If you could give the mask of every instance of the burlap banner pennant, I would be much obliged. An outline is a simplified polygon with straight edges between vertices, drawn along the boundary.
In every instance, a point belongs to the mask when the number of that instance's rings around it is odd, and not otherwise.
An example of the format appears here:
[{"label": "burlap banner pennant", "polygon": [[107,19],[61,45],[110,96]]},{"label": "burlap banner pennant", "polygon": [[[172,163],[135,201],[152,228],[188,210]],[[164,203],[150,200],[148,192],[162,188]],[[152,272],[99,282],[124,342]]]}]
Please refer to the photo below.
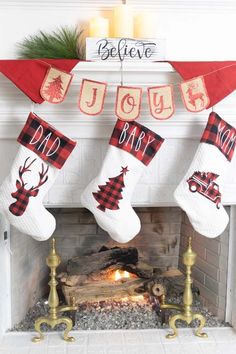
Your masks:
[{"label": "burlap banner pennant", "polygon": [[118,86],[117,91],[115,112],[117,117],[121,120],[128,121],[132,121],[138,118],[140,114],[141,105],[142,89],[137,87],[122,86]]},{"label": "burlap banner pennant", "polygon": [[199,77],[183,82],[180,85],[180,90],[182,95],[182,99],[185,106],[188,111],[193,112],[199,112],[205,109],[209,105],[210,101],[205,85],[204,77],[203,76],[199,76]]},{"label": "burlap banner pennant", "polygon": [[[104,82],[100,82],[86,79],[83,78],[78,101],[78,108],[85,114],[94,116],[100,114],[103,110],[108,84]],[[115,109],[115,114],[120,120],[127,121],[134,121],[139,117],[141,108],[142,94],[142,88],[130,86],[117,86]],[[175,85],[171,84],[169,85],[165,85],[150,87],[147,88],[148,102],[151,115],[156,119],[161,120],[169,119],[175,113],[175,105],[173,91]],[[204,78],[200,75],[199,77],[183,82],[178,85],[181,91],[183,103],[188,111],[193,112],[199,112],[207,108],[209,104],[209,97],[205,85]]]},{"label": "burlap banner pennant", "polygon": [[148,98],[149,106],[151,114],[155,119],[164,120],[169,118],[174,114],[175,108],[173,96],[173,85],[166,85],[164,86],[149,87],[148,90]]},{"label": "burlap banner pennant", "polygon": [[41,96],[44,100],[54,104],[60,103],[64,100],[70,84],[73,76],[72,74],[52,67],[50,67],[45,77],[40,90],[40,94]]},{"label": "burlap banner pennant", "polygon": [[79,109],[84,113],[88,115],[92,115],[92,116],[100,114],[103,110],[107,87],[107,83],[100,82],[86,79],[83,79],[79,96],[78,105]]}]

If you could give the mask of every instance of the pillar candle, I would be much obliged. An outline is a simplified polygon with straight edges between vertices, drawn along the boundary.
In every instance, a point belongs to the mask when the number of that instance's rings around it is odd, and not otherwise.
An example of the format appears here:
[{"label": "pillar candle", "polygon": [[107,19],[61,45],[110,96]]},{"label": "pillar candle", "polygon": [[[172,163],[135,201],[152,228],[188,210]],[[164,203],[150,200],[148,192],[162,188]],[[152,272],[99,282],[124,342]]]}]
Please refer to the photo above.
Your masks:
[{"label": "pillar candle", "polygon": [[145,11],[141,13],[136,15],[134,21],[134,37],[137,38],[155,38],[156,36],[156,25],[154,16],[152,13],[146,12]]},{"label": "pillar candle", "polygon": [[94,17],[96,18],[92,18],[89,23],[89,36],[92,37],[100,37],[104,38],[109,37],[109,20],[105,18],[101,17]]},{"label": "pillar candle", "polygon": [[132,8],[126,4],[122,4],[114,8],[114,19],[113,23],[114,33],[114,37],[120,38],[124,38],[124,37],[128,38],[132,38],[133,36],[133,17]]}]

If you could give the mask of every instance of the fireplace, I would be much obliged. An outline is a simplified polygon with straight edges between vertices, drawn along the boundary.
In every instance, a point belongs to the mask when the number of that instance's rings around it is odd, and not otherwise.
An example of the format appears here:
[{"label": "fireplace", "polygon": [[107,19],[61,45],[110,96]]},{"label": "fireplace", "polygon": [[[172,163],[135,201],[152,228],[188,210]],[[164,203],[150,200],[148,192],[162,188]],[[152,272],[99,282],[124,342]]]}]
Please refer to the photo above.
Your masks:
[{"label": "fireplace", "polygon": [[[178,268],[182,270],[181,257],[186,246],[188,236],[192,236],[193,249],[198,253],[197,263],[193,270],[195,293],[199,290],[202,303],[215,315],[220,319],[235,325],[234,299],[235,293],[234,285],[235,279],[234,262],[235,246],[234,233],[235,227],[236,181],[234,175],[228,175],[223,192],[224,203],[230,216],[230,222],[225,232],[216,239],[208,239],[194,232],[186,216],[176,205],[173,198],[173,192],[184,174],[192,159],[209,113],[205,111],[197,114],[187,112],[182,105],[178,90],[176,90],[176,114],[170,120],[159,122],[150,117],[147,104],[143,104],[140,122],[167,139],[158,157],[154,160],[141,179],[134,193],[132,202],[142,222],[142,230],[138,236],[126,246],[136,247],[143,260],[162,271]],[[66,101],[58,106],[46,104],[33,107],[36,113],[49,121],[60,130],[78,141],[77,147],[44,200],[45,204],[57,217],[57,228],[55,234],[57,249],[63,261],[59,271],[65,271],[65,262],[74,256],[97,251],[103,246],[111,248],[117,246],[104,231],[99,228],[89,212],[81,208],[80,196],[87,183],[99,172],[107,147],[107,143],[115,122],[113,110],[115,96],[113,84],[120,83],[120,66],[115,63],[108,63],[105,68],[103,63],[81,63],[74,71],[75,76]],[[25,235],[19,234],[1,215],[0,263],[4,278],[0,286],[0,311],[3,315],[0,321],[0,334],[22,321],[30,307],[34,306],[38,299],[47,293],[48,271],[45,261],[49,251],[49,242],[37,242]],[[27,99],[6,79],[1,78],[1,82],[4,87],[5,111],[4,117],[0,121],[0,148],[7,152],[7,159],[2,154],[0,158],[0,180],[2,181],[9,170],[17,150],[16,138],[23,125],[31,107]],[[89,78],[111,83],[103,115],[97,117],[88,117],[80,114],[75,104],[81,78]],[[147,85],[151,86],[157,83],[178,83],[180,78],[167,63],[133,64],[128,62],[124,67],[124,79],[126,84]],[[220,115],[235,126],[235,118],[226,107],[231,107],[235,93],[214,108]],[[18,111],[13,113],[13,102],[17,99]],[[232,164],[232,170],[236,163],[234,158]]]},{"label": "fireplace", "polygon": [[[150,268],[143,268],[147,275],[151,269],[157,272],[156,285],[160,285],[160,296],[163,285],[171,301],[181,302],[184,284],[184,278],[179,271],[184,271],[181,258],[187,246],[187,239],[191,235],[193,249],[198,253],[197,263],[193,270],[193,288],[195,303],[207,317],[207,325],[224,325],[226,318],[227,284],[228,274],[227,264],[229,239],[229,226],[219,238],[210,240],[196,233],[192,228],[186,215],[177,207],[144,207],[135,209],[142,222],[142,227],[139,235],[127,244],[119,244],[111,239],[107,233],[98,227],[92,214],[84,208],[55,208],[50,210],[57,219],[57,228],[54,234],[57,252],[60,256],[62,261],[58,271],[61,285],[66,287],[67,303],[70,303],[69,290],[74,288],[79,279],[80,283],[77,287],[78,293],[76,300],[78,306],[74,328],[95,329],[142,328],[153,328],[166,326],[158,305],[158,297],[150,291],[143,289],[144,284],[148,288],[151,276],[141,275],[142,282],[134,287],[121,287],[122,281],[127,281],[126,277],[131,277],[130,282],[137,281],[139,273],[131,271],[124,271],[124,259],[128,259],[126,263],[130,265],[136,257],[134,250],[138,251],[139,260]],[[11,233],[11,249],[13,253],[11,260],[11,321],[13,330],[33,330],[35,318],[40,315],[44,314],[48,293],[48,283],[49,270],[46,266],[45,260],[50,248],[50,241],[38,243],[27,236],[19,233],[16,229],[12,228]],[[105,251],[115,249],[132,250],[128,253],[124,252],[117,262],[123,262],[119,271],[116,262],[101,271],[94,272],[88,282],[87,263],[83,264],[86,258],[93,260],[93,254],[97,256],[105,245]],[[79,261],[76,267],[80,264],[86,269],[78,275],[73,267],[71,275],[66,273],[68,260],[74,260],[77,256]],[[107,313],[113,312],[112,318],[117,316],[117,322],[113,323]],[[65,298],[60,290],[60,299],[65,303]],[[123,319],[128,313],[126,321],[122,320],[118,312],[123,314]],[[117,294],[111,291],[117,285]],[[97,310],[97,321],[93,317]],[[144,319],[139,312],[145,312]],[[107,319],[104,325],[104,312]],[[96,259],[96,265],[102,266]],[[86,285],[85,291],[80,290]],[[231,208],[226,208],[229,213]],[[97,288],[97,294],[93,291]]]}]

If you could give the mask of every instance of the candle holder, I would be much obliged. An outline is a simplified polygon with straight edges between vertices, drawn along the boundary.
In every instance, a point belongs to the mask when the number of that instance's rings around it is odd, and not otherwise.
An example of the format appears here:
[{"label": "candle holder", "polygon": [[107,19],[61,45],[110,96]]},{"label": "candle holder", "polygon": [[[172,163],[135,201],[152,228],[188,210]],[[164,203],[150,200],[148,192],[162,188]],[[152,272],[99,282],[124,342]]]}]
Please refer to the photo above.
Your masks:
[{"label": "candle holder", "polygon": [[184,292],[183,297],[183,305],[169,304],[165,302],[166,296],[164,295],[161,296],[161,300],[160,309],[172,309],[182,312],[179,314],[173,315],[169,320],[169,325],[173,332],[174,333],[167,334],[165,338],[172,339],[178,335],[178,331],[175,324],[177,320],[182,320],[190,324],[193,320],[197,319],[200,323],[198,328],[195,333],[196,336],[203,338],[208,338],[207,333],[202,332],[203,326],[204,328],[206,322],[205,317],[201,314],[192,312],[193,295],[191,286],[193,281],[191,277],[192,269],[196,261],[197,254],[192,250],[191,237],[189,237],[188,242],[188,246],[187,250],[183,253],[183,263],[186,267],[186,275]]},{"label": "candle holder", "polygon": [[57,325],[61,324],[65,324],[66,328],[63,335],[63,339],[68,342],[71,342],[75,340],[75,338],[71,336],[68,336],[69,331],[71,331],[73,324],[72,320],[68,317],[64,316],[60,318],[59,314],[66,311],[73,311],[77,310],[77,306],[75,306],[75,300],[76,299],[72,298],[72,306],[59,306],[59,299],[57,291],[57,287],[58,283],[56,279],[56,269],[61,262],[61,258],[56,252],[55,244],[55,240],[53,237],[51,244],[51,248],[50,253],[46,259],[46,263],[51,270],[50,275],[51,278],[49,282],[50,290],[48,301],[49,307],[50,307],[48,316],[38,318],[35,322],[35,329],[39,334],[39,336],[35,336],[32,340],[34,343],[39,342],[45,338],[40,328],[43,323],[48,324],[52,329]]}]

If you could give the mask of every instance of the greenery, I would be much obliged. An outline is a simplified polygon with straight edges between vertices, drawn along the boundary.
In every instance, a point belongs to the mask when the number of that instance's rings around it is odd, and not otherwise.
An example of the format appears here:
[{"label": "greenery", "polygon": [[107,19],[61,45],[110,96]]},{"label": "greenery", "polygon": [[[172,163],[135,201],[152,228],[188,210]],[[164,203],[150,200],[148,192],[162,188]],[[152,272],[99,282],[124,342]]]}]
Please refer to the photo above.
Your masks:
[{"label": "greenery", "polygon": [[61,58],[68,59],[84,59],[84,45],[82,45],[82,31],[78,32],[76,28],[61,27],[51,33],[40,31],[38,34],[29,36],[29,37],[24,39],[21,43],[18,43],[18,49],[19,58],[24,59],[47,58],[52,58],[57,59]]}]

